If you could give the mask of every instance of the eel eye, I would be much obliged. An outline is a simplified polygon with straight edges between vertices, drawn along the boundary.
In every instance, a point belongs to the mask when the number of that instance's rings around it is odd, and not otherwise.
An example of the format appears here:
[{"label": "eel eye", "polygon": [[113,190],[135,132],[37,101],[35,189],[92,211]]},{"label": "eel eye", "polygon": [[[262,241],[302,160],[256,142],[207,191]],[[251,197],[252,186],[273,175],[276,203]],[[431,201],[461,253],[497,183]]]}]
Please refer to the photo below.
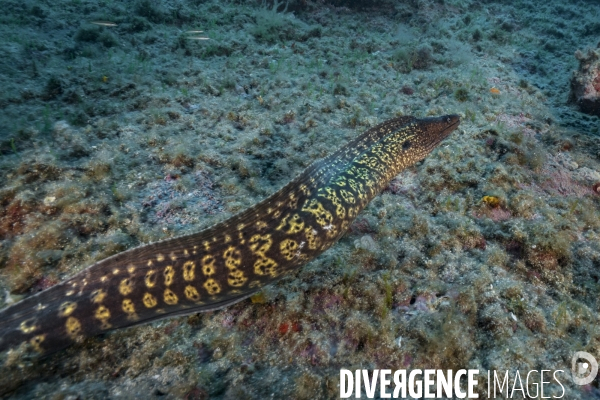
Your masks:
[{"label": "eel eye", "polygon": [[407,140],[403,142],[402,147],[403,150],[408,150],[412,145],[412,143],[408,140]]}]

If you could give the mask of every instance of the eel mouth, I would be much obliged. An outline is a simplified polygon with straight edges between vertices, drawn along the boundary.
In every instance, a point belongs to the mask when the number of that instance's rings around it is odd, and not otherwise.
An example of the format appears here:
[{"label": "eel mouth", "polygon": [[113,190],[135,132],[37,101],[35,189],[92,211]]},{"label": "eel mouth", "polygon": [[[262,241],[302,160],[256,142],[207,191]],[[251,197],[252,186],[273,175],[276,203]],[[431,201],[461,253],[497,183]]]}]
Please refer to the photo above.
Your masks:
[{"label": "eel mouth", "polygon": [[430,148],[436,147],[440,143],[444,140],[459,126],[460,122],[460,116],[456,114],[451,114],[438,117],[428,118],[428,122],[431,122],[435,127],[435,134],[430,135]]},{"label": "eel mouth", "polygon": [[445,119],[445,122],[448,124],[442,132],[442,136],[446,137],[459,126],[460,122],[460,116],[456,114],[450,114],[452,115],[448,115],[440,117],[441,119]]},{"label": "eel mouth", "polygon": [[440,117],[434,117],[426,118],[422,121],[429,125],[425,132],[430,133],[425,136],[425,143],[426,154],[433,150],[435,148],[449,136],[460,124],[460,116],[456,114],[451,114],[447,115],[443,115]]}]

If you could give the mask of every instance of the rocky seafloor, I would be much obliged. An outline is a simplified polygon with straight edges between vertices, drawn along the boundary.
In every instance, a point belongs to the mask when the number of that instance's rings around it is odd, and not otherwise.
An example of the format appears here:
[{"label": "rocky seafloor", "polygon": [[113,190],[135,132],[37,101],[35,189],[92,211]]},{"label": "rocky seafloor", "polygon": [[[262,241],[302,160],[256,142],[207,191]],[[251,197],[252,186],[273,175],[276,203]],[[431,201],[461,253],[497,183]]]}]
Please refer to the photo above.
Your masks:
[{"label": "rocky seafloor", "polygon": [[[461,126],[423,162],[401,173],[361,214],[338,244],[297,272],[266,288],[257,296],[220,311],[166,320],[93,338],[47,358],[21,347],[0,355],[0,396],[11,399],[176,398],[338,398],[339,368],[520,370],[569,369],[574,351],[585,351],[600,359],[600,119],[582,113],[569,99],[570,83],[580,64],[576,56],[597,47],[600,34],[600,6],[594,1],[559,2],[450,0],[291,2],[287,9],[257,2],[72,0],[50,1],[4,0],[0,23],[0,180],[0,308],[55,284],[92,263],[137,245],[196,231],[235,214],[277,190],[313,162],[370,127],[394,116],[461,114]],[[599,380],[582,387],[564,381],[566,399],[600,398]],[[209,40],[197,40],[197,29]],[[488,395],[482,380],[479,394]]]}]

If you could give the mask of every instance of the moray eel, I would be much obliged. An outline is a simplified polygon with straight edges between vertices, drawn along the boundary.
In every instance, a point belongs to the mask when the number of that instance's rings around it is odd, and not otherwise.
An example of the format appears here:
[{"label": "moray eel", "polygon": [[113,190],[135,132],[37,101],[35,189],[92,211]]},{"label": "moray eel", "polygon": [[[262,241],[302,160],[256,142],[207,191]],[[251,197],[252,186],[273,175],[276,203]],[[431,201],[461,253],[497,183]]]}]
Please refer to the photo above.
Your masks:
[{"label": "moray eel", "polygon": [[361,211],[400,171],[424,158],[459,125],[460,118],[456,115],[419,119],[407,116],[389,120],[368,130],[329,156],[314,163],[279,191],[252,207],[226,220],[200,232],[166,240],[128,250],[95,263],[69,279],[0,311],[0,351],[25,343],[38,352],[48,354],[100,333],[168,317],[219,309],[247,298],[264,286],[299,268],[333,245],[347,229]]}]

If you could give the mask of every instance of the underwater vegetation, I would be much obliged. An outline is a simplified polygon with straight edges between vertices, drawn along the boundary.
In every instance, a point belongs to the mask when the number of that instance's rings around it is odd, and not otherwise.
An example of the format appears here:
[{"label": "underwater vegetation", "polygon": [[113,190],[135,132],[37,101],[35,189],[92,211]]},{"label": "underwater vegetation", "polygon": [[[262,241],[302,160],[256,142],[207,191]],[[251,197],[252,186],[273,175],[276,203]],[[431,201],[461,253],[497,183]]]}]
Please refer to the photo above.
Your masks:
[{"label": "underwater vegetation", "polygon": [[[339,368],[394,368],[565,369],[574,350],[585,350],[600,360],[598,319],[600,291],[600,170],[599,119],[568,105],[567,92],[580,62],[574,55],[578,48],[585,57],[597,44],[598,23],[590,3],[465,1],[370,2],[360,1],[300,2],[274,2],[153,1],[67,1],[44,5],[7,0],[0,26],[5,35],[2,41],[0,115],[0,308],[55,285],[94,262],[142,244],[197,231],[232,216],[274,192],[309,165],[372,126],[395,116],[461,114],[461,129],[424,161],[397,176],[361,213],[338,244],[297,272],[241,303],[218,312],[173,319],[89,339],[45,360],[23,348],[0,354],[0,387],[7,398],[65,397],[98,398],[144,395],[166,398],[264,398],[275,394],[299,399],[338,397]],[[596,382],[584,391],[568,385],[566,398],[593,398],[599,389]],[[184,32],[202,29],[209,40],[193,40]],[[91,21],[108,21],[117,26],[94,25]]]}]

